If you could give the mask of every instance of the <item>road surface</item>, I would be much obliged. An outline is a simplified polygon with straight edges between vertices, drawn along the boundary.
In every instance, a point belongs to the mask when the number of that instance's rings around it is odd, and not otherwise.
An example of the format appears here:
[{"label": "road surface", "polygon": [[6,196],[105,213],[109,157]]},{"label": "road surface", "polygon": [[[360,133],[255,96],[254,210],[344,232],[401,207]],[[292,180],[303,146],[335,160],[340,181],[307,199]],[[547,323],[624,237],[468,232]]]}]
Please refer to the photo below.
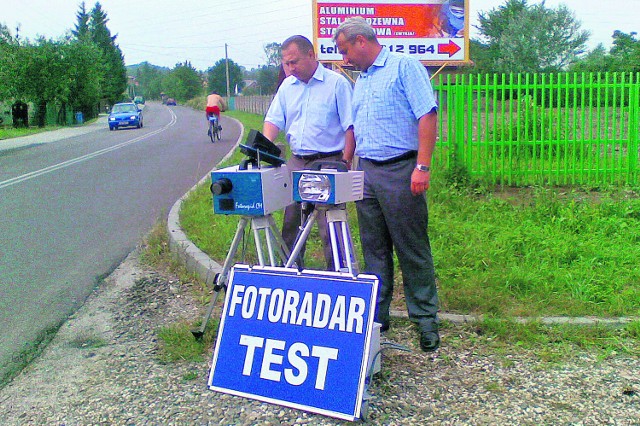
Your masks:
[{"label": "road surface", "polygon": [[[241,132],[238,122],[222,117],[223,139],[213,145],[207,137],[204,113],[180,106],[169,107],[156,103],[146,103],[143,128],[109,131],[105,120],[76,132],[71,129],[31,137],[12,149],[0,151],[0,334],[0,384],[24,359],[21,354],[32,352],[36,344],[56,328],[82,304],[101,279],[112,271],[136,246],[157,221],[165,218],[174,202],[205,176],[234,145]],[[9,145],[3,140],[0,147]]]}]

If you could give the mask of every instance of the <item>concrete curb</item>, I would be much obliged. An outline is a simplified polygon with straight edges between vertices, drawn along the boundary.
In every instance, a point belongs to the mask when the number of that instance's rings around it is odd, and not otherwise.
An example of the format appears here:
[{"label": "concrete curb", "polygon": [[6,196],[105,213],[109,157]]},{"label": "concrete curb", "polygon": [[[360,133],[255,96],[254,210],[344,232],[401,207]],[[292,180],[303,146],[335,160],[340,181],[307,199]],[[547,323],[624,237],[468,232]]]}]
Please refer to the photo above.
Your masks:
[{"label": "concrete curb", "polygon": [[[222,266],[214,261],[187,238],[180,225],[179,215],[182,202],[200,185],[210,177],[208,172],[199,182],[179,199],[172,207],[169,213],[167,222],[170,252],[174,254],[178,259],[186,268],[189,273],[192,273],[204,280],[206,284],[212,286],[216,274],[222,272]],[[240,135],[234,146],[224,158],[219,162],[221,163],[231,157],[238,145],[242,142],[244,135],[244,126],[237,120],[231,117],[225,117],[237,123],[241,130]]]},{"label": "concrete curb", "polygon": [[[217,263],[190,241],[180,227],[179,214],[182,202],[189,196],[192,191],[204,181],[209,178],[209,173],[203,177],[201,181],[178,200],[170,210],[168,218],[168,226],[169,246],[170,250],[186,268],[188,272],[192,273],[204,280],[207,285],[212,285],[216,274],[222,272],[222,266]],[[623,317],[615,318],[577,317],[542,317],[538,318],[517,318],[513,321],[520,323],[526,323],[534,321],[538,321],[544,324],[565,324],[593,326],[598,325],[619,328],[640,319]],[[458,324],[479,322],[483,320],[483,315],[468,315],[454,314],[439,312],[438,316],[442,320]],[[244,133],[244,127],[238,120],[228,117],[238,123],[242,130],[240,135],[234,147],[221,161],[222,162],[229,158],[242,140]],[[395,310],[390,312],[392,317],[408,318],[407,312]]]}]

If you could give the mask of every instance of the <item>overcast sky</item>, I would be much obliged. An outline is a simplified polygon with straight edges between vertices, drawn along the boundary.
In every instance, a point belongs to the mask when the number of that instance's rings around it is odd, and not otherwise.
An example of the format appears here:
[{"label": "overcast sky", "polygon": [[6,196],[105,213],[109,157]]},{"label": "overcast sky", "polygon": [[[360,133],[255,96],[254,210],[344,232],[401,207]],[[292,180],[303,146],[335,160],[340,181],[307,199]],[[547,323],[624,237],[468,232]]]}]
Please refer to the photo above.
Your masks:
[{"label": "overcast sky", "polygon": [[[108,26],[124,54],[127,66],[144,61],[171,68],[177,63],[188,59],[196,69],[205,70],[225,56],[225,43],[228,47],[228,56],[237,63],[250,69],[265,64],[264,45],[273,42],[281,42],[290,35],[299,34],[312,38],[312,0],[101,0],[101,4],[109,19]],[[0,15],[0,21],[9,27],[14,35],[16,26],[20,27],[19,36],[33,39],[38,35],[55,39],[74,27],[80,1],[66,0],[3,0]],[[609,1],[605,0],[546,0],[547,8],[565,4],[582,24],[582,28],[591,32],[590,49],[602,42],[608,49],[613,31],[617,29],[627,33],[640,30],[640,0]],[[504,4],[506,0],[470,0],[471,25],[476,24],[479,10],[485,12]],[[87,11],[92,10],[94,1],[85,1]],[[471,28],[471,36],[477,35],[477,31]],[[538,3],[542,0],[530,0],[530,4]]]}]

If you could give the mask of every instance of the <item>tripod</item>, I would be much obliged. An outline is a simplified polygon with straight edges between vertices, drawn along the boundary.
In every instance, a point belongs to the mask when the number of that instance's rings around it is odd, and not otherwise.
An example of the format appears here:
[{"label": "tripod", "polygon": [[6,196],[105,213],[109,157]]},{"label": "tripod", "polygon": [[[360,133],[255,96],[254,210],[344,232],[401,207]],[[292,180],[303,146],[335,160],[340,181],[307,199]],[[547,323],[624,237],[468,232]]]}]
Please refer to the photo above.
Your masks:
[{"label": "tripod", "polygon": [[358,272],[358,267],[356,258],[348,225],[346,206],[345,204],[332,205],[326,204],[319,204],[315,205],[308,203],[304,203],[303,210],[312,209],[311,214],[307,213],[305,221],[299,232],[295,243],[285,267],[289,268],[293,266],[303,247],[319,214],[322,212],[326,215],[333,260],[333,270],[337,272],[347,272],[355,276]]},{"label": "tripod", "polygon": [[208,322],[212,314],[219,295],[222,289],[226,290],[228,282],[228,275],[231,269],[234,258],[243,236],[247,227],[250,222],[253,233],[258,263],[261,266],[266,266],[263,241],[268,255],[269,266],[276,266],[284,264],[289,255],[289,251],[279,231],[271,214],[262,216],[242,216],[239,221],[235,235],[221,271],[214,279],[214,294],[201,323],[200,327],[191,331],[195,338],[200,339],[204,334]]}]

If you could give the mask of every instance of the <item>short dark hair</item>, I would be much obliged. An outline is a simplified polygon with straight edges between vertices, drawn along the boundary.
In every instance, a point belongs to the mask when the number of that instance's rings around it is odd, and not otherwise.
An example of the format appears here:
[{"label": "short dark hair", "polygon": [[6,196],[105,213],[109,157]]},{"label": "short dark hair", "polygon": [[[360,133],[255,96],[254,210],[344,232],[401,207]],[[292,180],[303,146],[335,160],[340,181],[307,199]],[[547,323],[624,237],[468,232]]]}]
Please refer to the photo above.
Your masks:
[{"label": "short dark hair", "polygon": [[290,45],[294,44],[297,46],[301,53],[305,54],[310,52],[314,52],[314,47],[310,40],[305,37],[301,35],[295,35],[286,39],[282,44],[282,50],[287,49]]}]

